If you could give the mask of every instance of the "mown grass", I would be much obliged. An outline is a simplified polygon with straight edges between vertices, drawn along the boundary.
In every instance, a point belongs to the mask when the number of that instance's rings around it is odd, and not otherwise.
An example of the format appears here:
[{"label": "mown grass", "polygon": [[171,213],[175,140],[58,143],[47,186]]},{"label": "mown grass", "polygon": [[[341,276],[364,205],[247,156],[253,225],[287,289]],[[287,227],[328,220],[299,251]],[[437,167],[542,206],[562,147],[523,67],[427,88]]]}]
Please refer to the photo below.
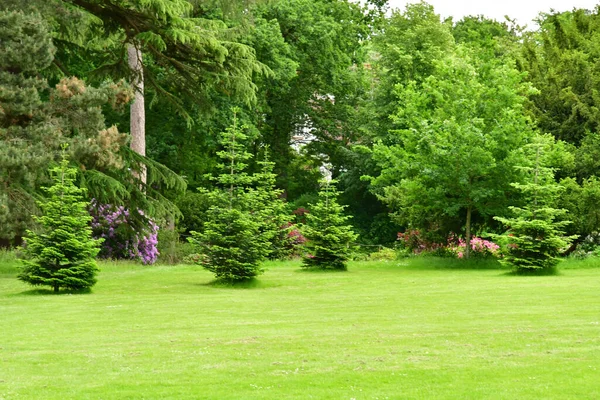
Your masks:
[{"label": "mown grass", "polygon": [[103,263],[99,281],[90,294],[54,294],[35,290],[16,280],[13,267],[0,266],[0,399],[327,399],[519,399],[600,398],[600,267],[576,269],[573,263],[557,276],[526,277],[512,276],[488,263],[466,263],[428,258],[417,258],[398,261],[352,263],[348,272],[316,273],[300,270],[298,262],[267,264],[268,272],[245,287],[215,285],[211,275],[194,266],[150,267],[119,263]]}]

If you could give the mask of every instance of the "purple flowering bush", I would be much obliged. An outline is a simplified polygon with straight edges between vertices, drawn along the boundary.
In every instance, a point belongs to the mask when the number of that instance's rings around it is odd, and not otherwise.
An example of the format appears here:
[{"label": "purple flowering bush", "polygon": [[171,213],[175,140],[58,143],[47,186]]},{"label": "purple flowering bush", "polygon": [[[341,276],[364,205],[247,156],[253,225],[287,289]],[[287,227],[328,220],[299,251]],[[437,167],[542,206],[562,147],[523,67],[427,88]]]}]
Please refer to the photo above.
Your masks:
[{"label": "purple flowering bush", "polygon": [[[129,210],[122,206],[117,206],[106,204],[98,204],[94,199],[91,204],[90,213],[92,217],[92,229],[94,237],[104,239],[99,257],[103,258],[140,260],[145,265],[153,264],[157,260],[159,253],[157,246],[159,241],[157,239],[159,227],[153,220],[147,218],[147,222],[148,229],[143,231],[135,230],[130,222],[131,216]],[[144,217],[143,211],[137,210],[138,215]]]}]

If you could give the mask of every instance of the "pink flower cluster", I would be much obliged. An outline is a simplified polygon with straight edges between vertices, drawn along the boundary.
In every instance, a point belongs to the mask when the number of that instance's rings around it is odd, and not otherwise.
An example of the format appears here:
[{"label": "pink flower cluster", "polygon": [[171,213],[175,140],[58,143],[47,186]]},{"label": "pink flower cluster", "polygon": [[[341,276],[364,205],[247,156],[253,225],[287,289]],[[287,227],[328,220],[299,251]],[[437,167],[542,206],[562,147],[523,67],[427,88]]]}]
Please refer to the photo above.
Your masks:
[{"label": "pink flower cluster", "polygon": [[[454,234],[450,234],[445,243],[437,243],[428,241],[424,239],[419,230],[407,230],[409,231],[397,233],[397,239],[402,247],[411,251],[415,254],[420,254],[426,252],[447,252],[454,255],[459,258],[463,258],[465,253],[466,243],[464,239],[459,237]],[[472,255],[477,257],[500,256],[500,246],[490,241],[474,236],[471,240],[470,246]]]},{"label": "pink flower cluster", "polygon": [[[99,256],[104,258],[121,259],[139,259],[144,265],[153,264],[157,259],[159,254],[157,246],[158,242],[157,236],[159,227],[155,222],[146,217],[148,229],[144,231],[137,231],[131,226],[130,219],[130,211],[122,206],[116,206],[105,204],[99,204],[94,200],[92,200],[90,211],[92,218],[92,230],[95,238],[104,238],[101,251]],[[143,211],[137,210],[138,216],[144,217]]]},{"label": "pink flower cluster", "polygon": [[[472,255],[481,257],[490,256],[498,256],[499,254],[500,246],[490,241],[475,236],[471,238],[470,246]],[[454,251],[458,258],[463,258],[466,250],[466,242],[463,238],[453,239],[452,236],[448,243],[453,242],[458,245],[450,248]]]},{"label": "pink flower cluster", "polygon": [[[307,240],[298,229],[294,228],[289,231],[287,235],[288,237],[291,241],[291,245],[294,246],[299,246],[304,244]],[[291,226],[295,224],[291,224],[290,226]]]}]

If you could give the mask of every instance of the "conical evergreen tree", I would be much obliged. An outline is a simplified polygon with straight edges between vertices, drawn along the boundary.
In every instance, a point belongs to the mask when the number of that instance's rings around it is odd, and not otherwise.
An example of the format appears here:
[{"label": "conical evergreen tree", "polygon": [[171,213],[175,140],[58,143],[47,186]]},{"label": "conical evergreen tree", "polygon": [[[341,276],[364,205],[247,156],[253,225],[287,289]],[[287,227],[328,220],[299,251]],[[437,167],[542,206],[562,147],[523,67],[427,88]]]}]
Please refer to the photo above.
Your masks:
[{"label": "conical evergreen tree", "polygon": [[270,259],[284,259],[290,256],[293,249],[293,238],[290,234],[291,226],[291,217],[287,211],[286,204],[282,198],[283,190],[276,188],[276,175],[273,171],[275,163],[270,160],[269,148],[267,147],[264,152],[264,160],[257,163],[262,167],[261,171],[255,175],[256,181],[256,198],[258,201],[256,205],[256,210],[261,215],[261,219],[263,223],[261,230],[263,234],[270,242]]},{"label": "conical evergreen tree", "polygon": [[503,236],[508,243],[508,253],[502,262],[514,268],[516,273],[539,272],[548,272],[553,270],[560,261],[558,257],[562,249],[566,249],[575,237],[565,237],[563,228],[571,222],[563,219],[567,210],[554,208],[559,194],[563,188],[554,181],[554,170],[546,166],[546,158],[548,150],[554,143],[554,139],[549,136],[537,136],[534,142],[525,147],[525,159],[530,161],[528,165],[518,167],[524,174],[526,183],[513,183],[512,185],[522,193],[526,204],[521,207],[509,206],[515,217],[510,218],[494,217],[509,228]]},{"label": "conical evergreen tree", "polygon": [[309,206],[310,212],[306,216],[306,223],[303,227],[303,234],[307,239],[306,245],[308,253],[303,259],[303,267],[328,269],[347,270],[346,262],[351,258],[351,244],[358,236],[353,231],[352,226],[345,224],[350,217],[343,214],[344,206],[338,205],[337,198],[339,194],[335,187],[335,181],[323,181],[320,189],[318,202]]},{"label": "conical evergreen tree", "polygon": [[216,278],[231,281],[250,279],[262,273],[260,263],[268,256],[270,244],[267,236],[263,230],[262,214],[256,211],[256,206],[260,201],[259,192],[253,188],[256,178],[246,172],[247,161],[253,156],[246,151],[244,143],[246,136],[238,125],[237,118],[234,114],[233,125],[221,134],[220,142],[224,149],[217,154],[222,160],[218,166],[222,172],[218,177],[214,178],[217,188],[207,194],[212,205],[208,210],[203,232],[192,232],[191,242],[197,244],[202,255],[200,263],[204,268],[214,273]]},{"label": "conical evergreen tree", "polygon": [[23,268],[17,278],[34,286],[51,286],[56,293],[61,288],[80,290],[89,288],[96,283],[95,273],[97,269],[95,258],[99,251],[99,241],[92,239],[92,231],[90,227],[91,217],[88,212],[88,203],[82,200],[84,190],[76,187],[74,183],[77,171],[73,168],[69,168],[65,155],[59,166],[49,169],[55,184],[46,190],[49,196],[47,200],[38,203],[42,213],[42,217],[33,217],[41,226],[41,233],[28,232],[25,238]]}]

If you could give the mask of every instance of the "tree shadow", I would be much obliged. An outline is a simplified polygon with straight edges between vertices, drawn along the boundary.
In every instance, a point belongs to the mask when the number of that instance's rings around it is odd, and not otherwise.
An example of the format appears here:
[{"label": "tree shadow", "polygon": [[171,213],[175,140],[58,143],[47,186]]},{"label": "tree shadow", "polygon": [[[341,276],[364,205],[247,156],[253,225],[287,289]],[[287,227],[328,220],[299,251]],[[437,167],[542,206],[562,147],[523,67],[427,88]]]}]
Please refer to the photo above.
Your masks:
[{"label": "tree shadow", "polygon": [[511,270],[502,275],[511,276],[557,276],[561,275],[560,271],[556,267],[552,268],[543,268],[527,270]]},{"label": "tree shadow", "polygon": [[211,281],[204,283],[199,284],[200,286],[204,286],[208,287],[226,289],[254,289],[270,287],[273,286],[266,284],[261,280],[254,278],[250,278],[248,279],[237,280],[223,279],[215,279]]},{"label": "tree shadow", "polygon": [[89,294],[93,291],[89,288],[84,289],[76,289],[78,290],[70,289],[63,289],[58,292],[54,292],[53,290],[49,289],[32,289],[17,293],[8,294],[7,297],[37,296],[53,296],[72,295]]},{"label": "tree shadow", "polygon": [[396,261],[397,265],[401,266],[407,269],[422,270],[504,270],[509,271],[508,267],[501,264],[497,259],[491,258],[477,258],[463,259],[427,256],[416,256],[400,259]]},{"label": "tree shadow", "polygon": [[308,268],[304,267],[294,271],[294,272],[301,273],[309,273],[313,274],[324,273],[343,273],[348,272],[348,269],[340,269],[328,268],[312,267]]}]

